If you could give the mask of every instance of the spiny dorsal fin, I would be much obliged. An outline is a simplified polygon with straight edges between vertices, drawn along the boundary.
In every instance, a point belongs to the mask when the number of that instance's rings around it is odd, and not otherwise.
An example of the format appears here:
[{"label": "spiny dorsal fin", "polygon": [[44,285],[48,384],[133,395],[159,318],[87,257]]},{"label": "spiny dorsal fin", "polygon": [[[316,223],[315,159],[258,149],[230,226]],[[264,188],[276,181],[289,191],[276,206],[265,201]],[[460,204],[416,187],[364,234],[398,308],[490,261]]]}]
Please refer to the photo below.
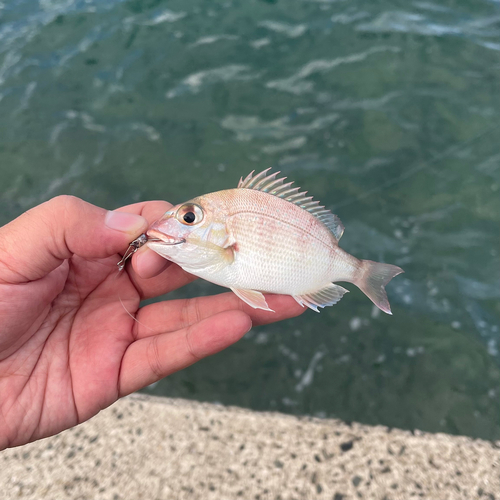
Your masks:
[{"label": "spiny dorsal fin", "polygon": [[237,188],[253,189],[265,192],[278,197],[295,204],[309,212],[328,227],[338,241],[344,232],[344,227],[339,218],[324,207],[320,205],[318,201],[313,201],[311,196],[306,196],[307,192],[300,192],[300,187],[291,187],[293,182],[284,183],[286,177],[275,179],[280,171],[267,175],[269,168],[254,176],[253,170],[245,179],[241,178]]}]

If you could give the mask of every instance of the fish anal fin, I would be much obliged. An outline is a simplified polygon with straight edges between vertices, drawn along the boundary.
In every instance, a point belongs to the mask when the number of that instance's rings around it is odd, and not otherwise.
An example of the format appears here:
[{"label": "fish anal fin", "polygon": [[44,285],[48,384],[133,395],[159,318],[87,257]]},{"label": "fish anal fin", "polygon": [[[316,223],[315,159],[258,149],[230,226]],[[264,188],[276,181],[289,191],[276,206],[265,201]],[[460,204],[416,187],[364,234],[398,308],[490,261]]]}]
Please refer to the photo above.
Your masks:
[{"label": "fish anal fin", "polygon": [[261,292],[253,290],[247,290],[243,289],[231,288],[232,291],[243,301],[255,309],[260,309],[272,312],[275,310],[270,309],[266,301],[264,296]]},{"label": "fish anal fin", "polygon": [[269,173],[269,168],[255,175],[253,170],[245,179],[241,178],[237,188],[258,190],[283,199],[298,206],[307,211],[325,225],[332,233],[338,242],[344,231],[344,227],[338,216],[334,214],[329,210],[319,205],[319,202],[313,200],[311,196],[306,196],[306,192],[300,192],[300,188],[296,187],[291,187],[294,182],[283,183],[287,177],[277,178],[277,175],[281,172]]},{"label": "fish anal fin", "polygon": [[302,306],[306,306],[315,311],[316,312],[320,312],[318,308],[336,304],[348,290],[341,286],[331,283],[316,291],[301,295],[292,297]]}]

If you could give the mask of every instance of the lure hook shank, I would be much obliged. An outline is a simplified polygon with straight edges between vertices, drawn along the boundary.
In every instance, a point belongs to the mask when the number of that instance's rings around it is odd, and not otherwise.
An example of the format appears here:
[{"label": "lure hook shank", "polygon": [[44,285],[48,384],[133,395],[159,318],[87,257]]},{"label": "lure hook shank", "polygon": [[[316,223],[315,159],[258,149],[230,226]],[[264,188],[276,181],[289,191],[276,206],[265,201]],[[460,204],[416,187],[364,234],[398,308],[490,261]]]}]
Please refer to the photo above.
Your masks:
[{"label": "lure hook shank", "polygon": [[128,248],[124,254],[122,258],[117,264],[120,273],[124,269],[127,260],[132,257],[132,255],[148,241],[148,236],[145,234],[141,234],[139,237],[130,243]]}]

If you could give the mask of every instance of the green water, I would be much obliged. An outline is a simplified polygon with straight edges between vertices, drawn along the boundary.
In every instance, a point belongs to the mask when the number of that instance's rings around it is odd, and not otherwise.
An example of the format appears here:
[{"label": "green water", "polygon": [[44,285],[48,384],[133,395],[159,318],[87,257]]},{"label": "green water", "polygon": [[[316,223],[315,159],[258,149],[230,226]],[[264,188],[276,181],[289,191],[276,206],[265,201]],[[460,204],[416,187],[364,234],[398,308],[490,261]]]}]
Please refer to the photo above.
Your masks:
[{"label": "green water", "polygon": [[[149,388],[147,392],[298,414],[336,417],[366,423],[464,434],[491,439],[500,439],[500,147],[500,2],[492,1],[393,2],[245,0],[235,1],[4,0],[0,5],[0,222],[6,222],[26,209],[60,193],[71,193],[108,209],[140,200],[164,199],[177,203],[203,193],[235,186],[240,176],[272,165],[337,213],[346,227],[341,246],[358,257],[398,264],[407,271],[387,288],[395,316],[380,314],[355,287],[338,305],[279,324],[254,329],[237,345]],[[218,288],[199,280],[173,296],[188,296],[218,292]]]}]

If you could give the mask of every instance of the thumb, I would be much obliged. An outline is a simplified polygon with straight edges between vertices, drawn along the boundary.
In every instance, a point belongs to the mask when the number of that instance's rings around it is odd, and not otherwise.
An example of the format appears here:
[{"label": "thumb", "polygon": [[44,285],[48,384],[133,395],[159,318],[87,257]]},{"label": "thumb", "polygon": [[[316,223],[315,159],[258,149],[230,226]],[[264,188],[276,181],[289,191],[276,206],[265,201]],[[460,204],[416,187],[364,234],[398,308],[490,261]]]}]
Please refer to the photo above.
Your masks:
[{"label": "thumb", "polygon": [[20,283],[40,279],[73,255],[91,259],[104,258],[125,250],[128,244],[147,229],[148,223],[144,217],[135,214],[115,211],[107,211],[75,197],[69,196],[58,196],[26,212],[10,223],[0,228],[0,281],[11,283]]}]

